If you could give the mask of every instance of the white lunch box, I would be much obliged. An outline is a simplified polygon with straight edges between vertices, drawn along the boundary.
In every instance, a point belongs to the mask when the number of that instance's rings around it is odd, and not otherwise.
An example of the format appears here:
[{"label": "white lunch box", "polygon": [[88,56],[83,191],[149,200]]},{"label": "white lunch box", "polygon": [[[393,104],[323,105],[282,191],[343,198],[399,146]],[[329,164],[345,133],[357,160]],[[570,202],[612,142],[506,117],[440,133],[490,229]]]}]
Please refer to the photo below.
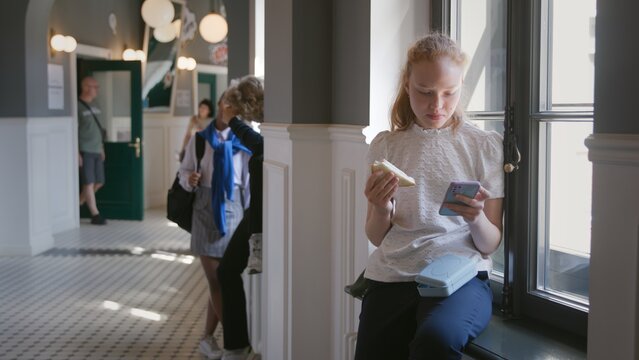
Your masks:
[{"label": "white lunch box", "polygon": [[477,275],[476,261],[462,256],[448,254],[436,259],[422,270],[419,275],[417,275],[415,279],[418,284],[418,288],[419,294],[423,297],[445,297],[452,294]]}]

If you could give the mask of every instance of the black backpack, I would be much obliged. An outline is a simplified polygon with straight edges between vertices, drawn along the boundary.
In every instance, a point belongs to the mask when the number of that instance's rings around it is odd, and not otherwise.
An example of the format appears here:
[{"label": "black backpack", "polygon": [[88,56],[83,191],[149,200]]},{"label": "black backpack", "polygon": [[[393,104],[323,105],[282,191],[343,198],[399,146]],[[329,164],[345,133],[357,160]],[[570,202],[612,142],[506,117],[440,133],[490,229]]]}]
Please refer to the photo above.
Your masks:
[{"label": "black backpack", "polygon": [[[168,191],[167,198],[167,219],[176,223],[181,228],[191,233],[191,227],[193,208],[193,204],[195,193],[187,191],[180,186],[179,179],[179,174],[178,172],[172,186]],[[197,133],[195,135],[196,154],[197,160],[197,172],[200,172],[200,162],[203,156],[205,147],[205,139]]]}]

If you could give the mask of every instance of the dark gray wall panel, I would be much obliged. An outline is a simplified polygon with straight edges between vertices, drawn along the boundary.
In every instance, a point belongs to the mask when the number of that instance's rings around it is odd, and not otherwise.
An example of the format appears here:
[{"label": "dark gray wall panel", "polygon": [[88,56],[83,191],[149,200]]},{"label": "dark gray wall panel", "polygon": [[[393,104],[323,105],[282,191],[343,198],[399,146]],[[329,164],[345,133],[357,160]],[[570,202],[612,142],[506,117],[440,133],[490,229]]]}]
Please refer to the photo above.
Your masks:
[{"label": "dark gray wall panel", "polygon": [[319,124],[331,122],[332,46],[332,1],[294,0],[293,5],[293,117],[293,123]]},{"label": "dark gray wall panel", "polygon": [[225,2],[229,27],[228,40],[228,80],[241,77],[251,73],[252,66],[250,64],[252,57],[250,56],[252,47],[254,46],[250,32],[252,28],[250,20],[250,0],[234,0]]},{"label": "dark gray wall panel", "polygon": [[25,81],[25,16],[27,9],[28,2],[23,0],[8,0],[3,2],[4,10],[0,12],[0,36],[4,49],[3,53],[0,57],[0,98],[0,117],[24,117],[26,114],[26,101],[25,96],[26,92]]},{"label": "dark gray wall panel", "polygon": [[369,125],[370,75],[370,28],[371,6],[369,0],[354,0],[348,1],[334,0],[333,41],[333,67],[332,72],[333,76],[332,93],[332,122],[338,124]]},{"label": "dark gray wall panel", "polygon": [[265,8],[265,85],[265,122],[293,123],[292,111],[293,91],[293,72],[292,41],[293,21],[292,14],[293,0],[269,0]]},{"label": "dark gray wall panel", "polygon": [[64,110],[48,110],[48,73],[47,63],[68,64],[68,54],[58,54],[50,59],[49,44],[49,35],[48,22],[50,10],[55,0],[30,0],[25,20],[25,40],[26,46],[25,50],[26,58],[25,64],[26,78],[26,100],[27,116],[34,117],[61,116],[67,116],[71,114],[69,95],[71,97],[68,65],[64,66]]},{"label": "dark gray wall panel", "polygon": [[639,22],[636,17],[639,12],[639,2],[635,1],[620,2],[610,1],[597,1],[595,72],[595,110],[594,133],[620,133],[639,134],[639,124],[636,105],[639,95],[639,72],[637,62],[639,55],[639,41],[635,40],[639,32]]}]

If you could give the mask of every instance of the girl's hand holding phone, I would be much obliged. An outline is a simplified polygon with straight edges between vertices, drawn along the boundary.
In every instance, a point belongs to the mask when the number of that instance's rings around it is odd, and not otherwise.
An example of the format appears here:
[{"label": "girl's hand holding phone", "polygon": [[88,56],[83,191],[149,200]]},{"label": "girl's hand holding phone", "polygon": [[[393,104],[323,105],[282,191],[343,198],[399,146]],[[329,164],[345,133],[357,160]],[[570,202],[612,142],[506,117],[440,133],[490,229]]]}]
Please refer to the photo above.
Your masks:
[{"label": "girl's hand holding phone", "polygon": [[459,194],[454,195],[455,199],[464,204],[458,204],[446,202],[441,207],[454,211],[458,216],[462,216],[467,223],[475,223],[483,214],[485,200],[489,199],[490,195],[486,189],[480,186],[474,198],[472,198]]}]

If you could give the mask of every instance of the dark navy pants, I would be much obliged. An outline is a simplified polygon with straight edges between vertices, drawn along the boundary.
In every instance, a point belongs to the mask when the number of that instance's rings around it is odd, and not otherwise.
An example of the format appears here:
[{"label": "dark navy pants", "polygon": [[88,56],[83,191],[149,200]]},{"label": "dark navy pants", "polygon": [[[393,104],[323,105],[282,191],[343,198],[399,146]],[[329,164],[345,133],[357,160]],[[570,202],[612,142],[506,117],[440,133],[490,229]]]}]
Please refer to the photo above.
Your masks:
[{"label": "dark navy pants", "polygon": [[478,275],[449,297],[421,297],[417,291],[416,282],[391,283],[373,282],[362,303],[355,360],[398,359],[422,360],[427,359],[460,359],[464,348],[468,342],[478,336],[488,325],[492,312],[492,294],[485,271]]}]

